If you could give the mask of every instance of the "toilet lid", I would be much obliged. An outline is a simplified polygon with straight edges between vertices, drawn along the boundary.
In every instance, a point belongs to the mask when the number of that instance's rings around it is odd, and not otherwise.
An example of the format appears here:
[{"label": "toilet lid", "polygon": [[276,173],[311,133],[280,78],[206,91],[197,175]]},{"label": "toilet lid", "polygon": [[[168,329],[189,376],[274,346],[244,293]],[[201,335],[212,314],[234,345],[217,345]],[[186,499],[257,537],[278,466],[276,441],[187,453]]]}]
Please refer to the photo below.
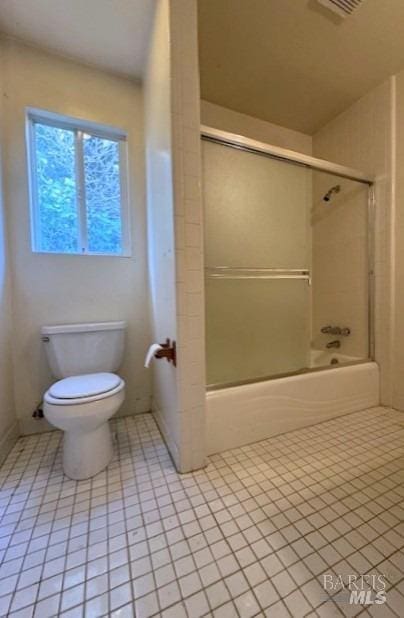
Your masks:
[{"label": "toilet lid", "polygon": [[95,373],[65,378],[57,382],[49,389],[49,393],[52,397],[60,399],[72,399],[83,398],[105,393],[117,387],[121,381],[120,377],[112,373]]}]

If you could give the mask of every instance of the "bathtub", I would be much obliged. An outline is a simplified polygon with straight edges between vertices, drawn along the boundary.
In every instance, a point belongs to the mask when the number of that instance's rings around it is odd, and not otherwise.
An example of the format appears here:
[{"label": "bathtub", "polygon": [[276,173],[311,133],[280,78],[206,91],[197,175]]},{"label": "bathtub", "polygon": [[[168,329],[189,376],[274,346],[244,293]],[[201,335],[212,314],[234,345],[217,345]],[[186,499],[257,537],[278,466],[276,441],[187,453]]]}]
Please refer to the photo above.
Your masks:
[{"label": "bathtub", "polygon": [[[357,364],[315,371],[293,376],[241,385],[207,392],[207,442],[208,454],[212,454],[268,438],[289,431],[314,424],[352,412],[379,405],[379,368],[375,362],[364,362]],[[330,355],[330,360],[341,355],[327,352],[322,353]]]}]

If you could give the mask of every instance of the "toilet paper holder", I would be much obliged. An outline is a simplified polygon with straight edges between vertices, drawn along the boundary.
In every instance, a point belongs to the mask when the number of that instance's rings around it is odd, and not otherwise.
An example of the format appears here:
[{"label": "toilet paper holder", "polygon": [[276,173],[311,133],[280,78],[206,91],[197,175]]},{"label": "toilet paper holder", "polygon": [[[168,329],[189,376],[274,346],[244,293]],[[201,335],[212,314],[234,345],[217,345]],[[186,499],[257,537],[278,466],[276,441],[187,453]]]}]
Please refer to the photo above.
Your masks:
[{"label": "toilet paper holder", "polygon": [[176,342],[174,341],[171,342],[168,337],[165,342],[166,343],[161,343],[161,349],[155,352],[154,357],[159,359],[164,357],[168,362],[172,362],[175,367],[176,365]]}]

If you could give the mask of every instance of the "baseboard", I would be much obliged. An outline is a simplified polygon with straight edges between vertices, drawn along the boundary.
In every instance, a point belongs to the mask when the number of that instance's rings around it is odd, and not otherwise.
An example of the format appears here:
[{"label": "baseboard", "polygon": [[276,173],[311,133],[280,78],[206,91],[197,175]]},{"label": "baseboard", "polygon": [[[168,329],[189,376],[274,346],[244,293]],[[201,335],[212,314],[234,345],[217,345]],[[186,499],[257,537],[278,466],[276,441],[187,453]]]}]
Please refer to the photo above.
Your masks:
[{"label": "baseboard", "polygon": [[5,460],[17,441],[20,436],[20,433],[18,421],[15,421],[6,432],[0,439],[0,465],[2,465]]}]

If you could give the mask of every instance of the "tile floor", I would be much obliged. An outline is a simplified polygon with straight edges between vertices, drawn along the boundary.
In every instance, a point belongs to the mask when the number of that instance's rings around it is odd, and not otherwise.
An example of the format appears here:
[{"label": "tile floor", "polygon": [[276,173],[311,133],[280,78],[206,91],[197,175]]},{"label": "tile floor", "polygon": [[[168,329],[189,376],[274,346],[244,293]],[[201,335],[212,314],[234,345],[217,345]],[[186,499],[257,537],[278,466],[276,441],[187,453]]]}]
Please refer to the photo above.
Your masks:
[{"label": "tile floor", "polygon": [[[373,616],[404,616],[404,414],[377,407],[211,457],[207,470],[181,476],[176,473],[151,415],[117,419],[113,423],[117,436],[116,456],[107,471],[88,481],[73,482],[62,475],[59,432],[21,438],[0,471],[0,615],[16,618],[61,616],[70,618],[107,616],[130,617],[163,616],[167,618],[228,617]],[[346,592],[336,589],[328,593],[323,590],[323,573],[335,582],[338,575],[383,574],[387,582],[387,603],[383,605],[348,605]]]}]

